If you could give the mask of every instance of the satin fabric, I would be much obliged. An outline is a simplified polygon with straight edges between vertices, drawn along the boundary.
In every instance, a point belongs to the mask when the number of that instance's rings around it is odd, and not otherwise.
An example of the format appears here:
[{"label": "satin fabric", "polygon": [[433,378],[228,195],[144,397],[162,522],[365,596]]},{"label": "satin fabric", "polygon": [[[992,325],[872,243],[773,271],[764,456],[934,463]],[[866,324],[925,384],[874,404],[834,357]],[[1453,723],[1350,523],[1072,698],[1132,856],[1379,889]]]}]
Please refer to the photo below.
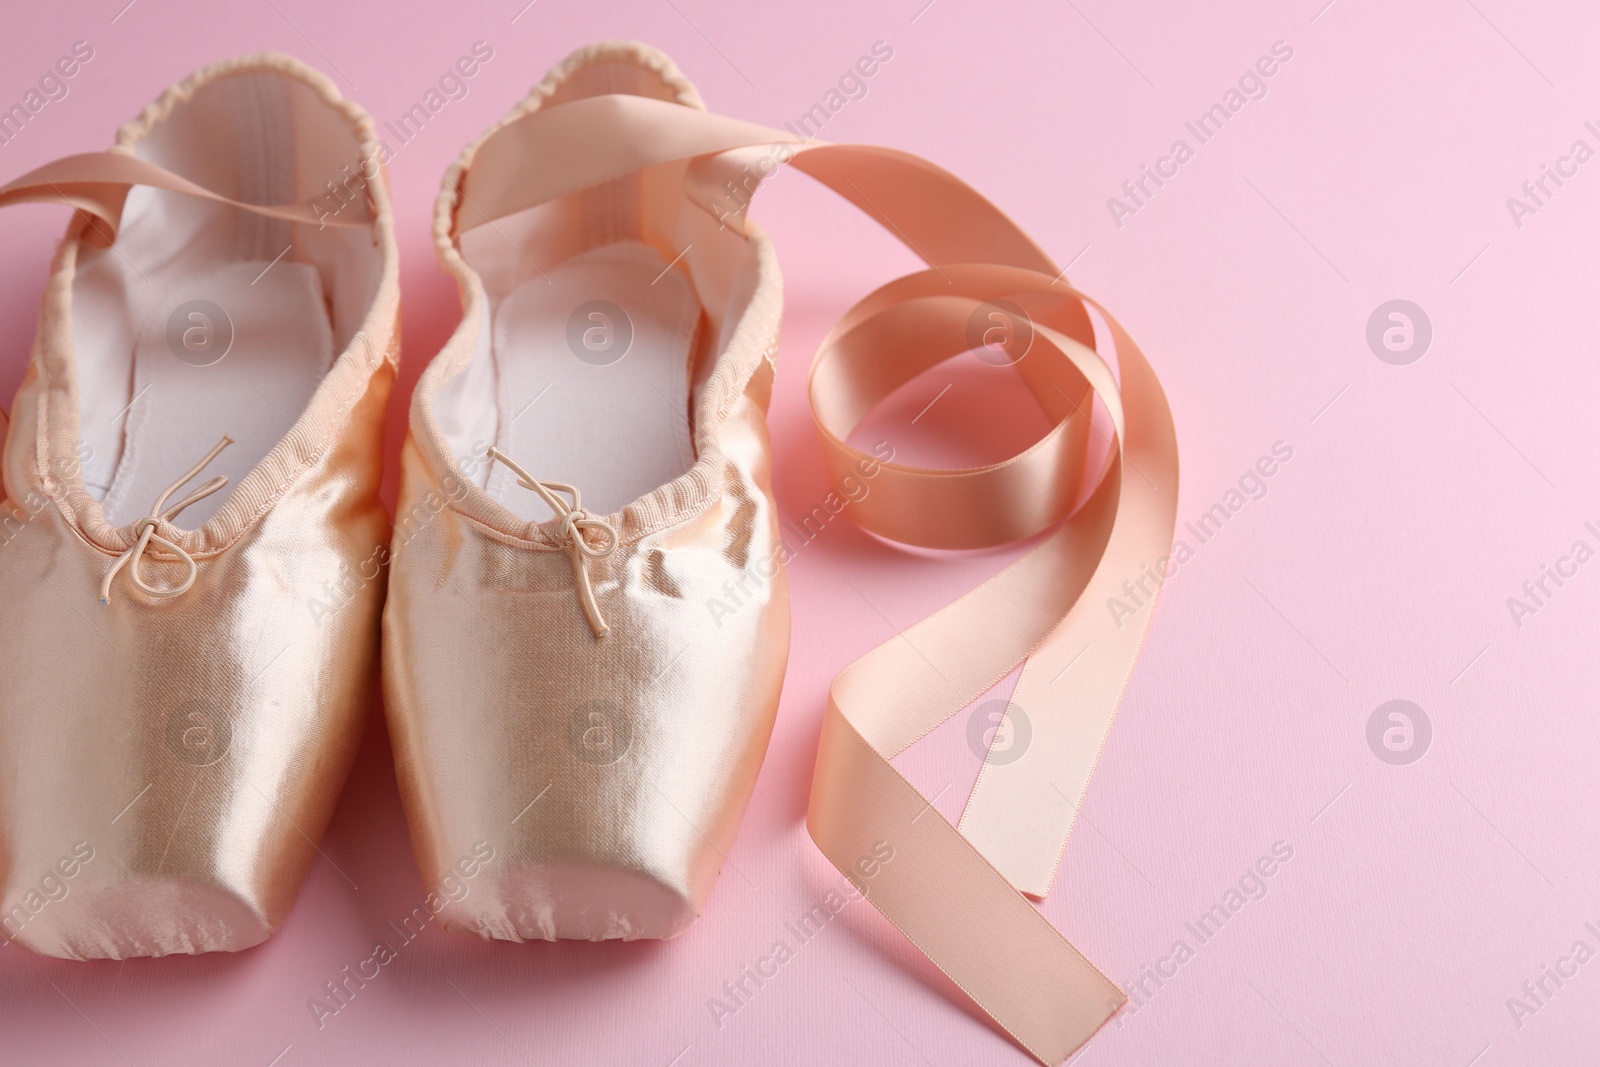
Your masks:
[{"label": "satin fabric", "polygon": [[[712,366],[692,411],[696,460],[689,472],[604,518],[619,536],[615,553],[585,563],[609,634],[596,638],[579,602],[572,559],[558,521],[524,522],[481,489],[483,454],[454,455],[440,427],[460,417],[460,381],[474,361],[488,358],[484,285],[457,249],[455,219],[477,199],[462,184],[518,181],[556,166],[550,158],[501,150],[500,136],[523,113],[558,112],[594,85],[630,84],[664,109],[690,112],[699,100],[664,56],[640,46],[617,44],[586,49],[556,69],[506,121],[466,151],[445,178],[434,229],[442,260],[462,285],[463,322],[417,385],[405,450],[384,633],[385,696],[400,788],[424,884],[447,884],[481,841],[495,853],[460,894],[440,894],[438,920],[450,929],[502,940],[667,938],[682,932],[701,914],[738,831],[770,737],[788,654],[789,622],[784,560],[770,483],[772,459],[765,418],[773,379],[779,281],[770,246],[759,234],[722,233],[697,210],[680,213],[694,231],[672,233],[711,317],[718,301],[733,308],[725,345],[700,356]],[[562,204],[542,232],[559,232],[605,214],[634,219],[657,192],[674,207],[682,193],[667,175],[658,189],[619,193],[620,209],[599,197]],[[554,393],[519,417],[533,419],[564,398]],[[553,253],[540,242],[517,252],[535,261]],[[540,477],[537,456],[515,456]]]},{"label": "satin fabric", "polygon": [[114,243],[127,193],[134,184],[169,190],[248,210],[255,214],[294,223],[348,227],[371,225],[373,220],[366,202],[351,202],[346,212],[344,203],[330,197],[334,207],[309,202],[278,205],[246,205],[133,155],[115,152],[79,154],[52,161],[0,187],[0,207],[32,202],[68,204],[94,218],[86,227],[82,240],[91,247],[104,248]]},{"label": "satin fabric", "polygon": [[[79,440],[78,372],[72,346],[73,280],[82,248],[111,241],[129,181],[192,193],[182,176],[108,156],[75,157],[68,170],[86,184],[55,196],[81,209],[59,251],[42,301],[38,339],[5,436],[0,526],[0,929],[6,938],[39,953],[80,960],[237,950],[259,943],[281,924],[312,861],[353,758],[377,674],[378,628],[389,527],[379,496],[383,417],[397,358],[398,279],[388,199],[380,176],[367,187],[374,251],[384,265],[364,325],[289,431],[200,530],[185,530],[162,520],[155,532],[195,559],[194,586],[174,598],[151,597],[123,579],[101,604],[101,577],[139,537],[139,523],[112,528],[84,486],[74,443]],[[266,56],[211,67],[169,94],[167,100],[233,72],[268,72],[302,79],[377,147],[368,122],[322,76],[285,57]],[[186,562],[154,547],[136,563],[152,585],[170,589],[185,579]],[[257,208],[207,190],[206,198],[275,217],[315,218],[310,204]]]},{"label": "satin fabric", "polygon": [[[981,469],[938,471],[885,463],[872,492],[847,509],[862,526],[893,539],[938,549],[1000,545],[1055,529],[1030,553],[975,590],[855,662],[835,679],[822,725],[808,826],[821,851],[905,934],[1023,1048],[1044,1064],[1063,1061],[1124,1003],[1124,994],[1061,936],[1025,897],[1047,892],[1151,617],[1148,609],[1127,620],[1109,606],[1133,582],[1152,600],[1169,566],[1178,475],[1175,432],[1160,384],[1138,347],[1107,311],[1070,287],[1055,266],[1010,220],[959,180],[922,159],[889,149],[799,142],[786,133],[613,94],[525,116],[484,149],[560,162],[508,180],[503,170],[467,176],[462,226],[482,225],[605,180],[675,161],[688,161],[689,197],[724,223],[744,214],[718,210],[718,189],[768,173],[774,156],[822,181],[890,229],[931,267],[883,287],[846,313],[817,352],[810,381],[811,400],[830,473],[844,497],[844,480],[866,457],[846,442],[851,431],[878,402],[923,370],[972,346],[967,329],[974,315],[1002,300],[1018,310],[1035,343],[1014,365],[1054,428],[1019,456]],[[1027,661],[1012,703],[1031,715],[1032,743],[1019,759],[986,761],[958,830],[888,760]],[[1110,418],[1110,447],[1098,462],[1088,447],[1093,397]],[[1098,352],[1088,308],[1096,310],[1119,375]]]}]

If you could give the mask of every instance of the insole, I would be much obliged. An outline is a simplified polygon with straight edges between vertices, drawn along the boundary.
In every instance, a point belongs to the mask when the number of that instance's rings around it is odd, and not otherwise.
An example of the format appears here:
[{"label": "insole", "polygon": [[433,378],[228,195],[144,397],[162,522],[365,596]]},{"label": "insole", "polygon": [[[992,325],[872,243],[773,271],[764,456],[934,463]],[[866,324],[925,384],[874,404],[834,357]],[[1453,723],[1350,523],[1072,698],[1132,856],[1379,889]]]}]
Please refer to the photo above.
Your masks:
[{"label": "insole", "polygon": [[102,507],[109,523],[123,526],[148,513],[156,498],[226,435],[234,442],[187,486],[191,489],[218,474],[229,477],[228,488],[188,507],[175,521],[184,530],[200,527],[298,419],[333,361],[333,339],[319,273],[307,263],[236,261],[187,276],[171,286],[146,308],[133,351],[133,400],[126,412],[121,456]]},{"label": "insole", "polygon": [[[687,471],[695,462],[689,422],[691,357],[701,308],[689,282],[648,246],[633,242],[620,242],[582,254],[523,284],[504,298],[493,313],[493,353],[497,373],[498,447],[540,480],[570,483],[580,491],[585,509],[608,515]],[[486,491],[524,521],[543,521],[551,516],[539,496],[518,486],[508,468],[495,464]]]}]

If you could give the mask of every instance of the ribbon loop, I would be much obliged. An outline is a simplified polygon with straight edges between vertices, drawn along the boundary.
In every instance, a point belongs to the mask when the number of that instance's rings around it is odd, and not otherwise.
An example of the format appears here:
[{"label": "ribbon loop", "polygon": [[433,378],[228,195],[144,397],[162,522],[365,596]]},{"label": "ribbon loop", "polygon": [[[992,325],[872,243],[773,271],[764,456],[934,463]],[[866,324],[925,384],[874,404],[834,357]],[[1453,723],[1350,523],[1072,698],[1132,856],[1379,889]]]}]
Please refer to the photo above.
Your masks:
[{"label": "ribbon loop", "polygon": [[[1088,468],[1092,393],[1086,378],[1041,330],[1042,322],[1027,327],[1034,336],[1028,351],[1008,368],[1023,377],[1052,427],[1024,452],[998,463],[966,469],[932,469],[891,462],[881,464],[872,493],[846,506],[855,522],[889,540],[935,549],[994,548],[1033,536],[1065,519],[1095,472]],[[966,327],[975,312],[1004,298],[1009,303],[1025,294],[994,289],[983,265],[960,265],[913,275],[896,282],[887,307],[876,294],[848,314],[819,347],[808,388],[825,457],[836,487],[869,457],[848,443],[849,436],[880,401],[926,370],[969,349]],[[1070,302],[1058,308],[1053,320],[1076,335],[1088,327],[1076,302]],[[1039,275],[1018,270],[1013,283],[1039,279]]]}]

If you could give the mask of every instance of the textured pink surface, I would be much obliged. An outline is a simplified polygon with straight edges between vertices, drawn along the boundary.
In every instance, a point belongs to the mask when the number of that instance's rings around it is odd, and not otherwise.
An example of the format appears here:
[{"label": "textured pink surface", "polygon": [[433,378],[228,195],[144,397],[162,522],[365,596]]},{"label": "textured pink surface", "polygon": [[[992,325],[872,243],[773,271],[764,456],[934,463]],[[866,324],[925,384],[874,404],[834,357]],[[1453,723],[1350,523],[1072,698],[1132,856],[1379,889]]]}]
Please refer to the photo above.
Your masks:
[{"label": "textured pink surface", "polygon": [[[426,241],[428,209],[446,161],[575,45],[606,36],[638,37],[671,52],[717,110],[778,125],[807,111],[880,39],[895,55],[825,127],[825,137],[893,143],[952,167],[1011,212],[1129,326],[1164,377],[1179,426],[1184,470],[1180,520],[1197,521],[1281,440],[1294,454],[1184,564],[1169,586],[1046,912],[1093,960],[1132,989],[1147,966],[1167,969],[1079,1057],[1088,1064],[1580,1064],[1600,1048],[1600,876],[1594,638],[1600,564],[1586,563],[1536,604],[1521,591],[1581,541],[1600,548],[1600,463],[1583,435],[1600,400],[1594,356],[1600,161],[1588,160],[1535,203],[1520,188],[1595,134],[1597,16],[1580,4],[1348,0],[1212,5],[998,3],[739,5],[719,2],[362,4],[283,1],[225,6],[188,0],[21,6],[0,36],[0,101],[9,105],[80,39],[96,56],[0,153],[0,174],[108,143],[116,124],[197,64],[242,51],[286,49],[323,68],[383,122],[409,108],[474,40],[490,42],[495,57],[392,163],[404,255],[406,387],[454,323],[457,302]],[[777,734],[742,835],[702,923],[669,944],[485,945],[427,929],[320,1027],[308,1004],[421,899],[378,718],[292,919],[266,946],[238,955],[73,965],[0,949],[0,1060],[76,1063],[1027,1063],[867,908],[854,904],[803,945],[786,928],[837,883],[801,825],[827,680],[855,656],[993,571],[997,557],[932,562],[877,544],[841,520],[800,551],[792,569],[795,643]],[[756,210],[779,244],[791,301],[774,421],[781,508],[798,517],[826,493],[802,388],[811,347],[843,304],[911,259],[796,174],[780,175]],[[7,211],[0,302],[0,394],[8,398],[22,374],[59,209]],[[960,716],[903,763],[953,817],[977,768]],[[1413,300],[1431,319],[1432,346],[1409,366],[1380,361],[1366,343],[1368,317],[1391,299]],[[1368,718],[1389,699],[1414,701],[1433,728],[1424,758],[1394,766],[1368,747]],[[909,421],[948,381],[933,376],[877,424],[904,445],[989,410],[955,388],[914,428]],[[1185,129],[1280,40],[1294,53],[1205,145]],[[1115,221],[1106,200],[1184,138],[1194,154],[1132,214]],[[795,955],[731,1016],[707,1006],[783,938]],[[1205,940],[1190,927],[1215,903],[1241,905]],[[1538,610],[1513,617],[1513,595]]]}]

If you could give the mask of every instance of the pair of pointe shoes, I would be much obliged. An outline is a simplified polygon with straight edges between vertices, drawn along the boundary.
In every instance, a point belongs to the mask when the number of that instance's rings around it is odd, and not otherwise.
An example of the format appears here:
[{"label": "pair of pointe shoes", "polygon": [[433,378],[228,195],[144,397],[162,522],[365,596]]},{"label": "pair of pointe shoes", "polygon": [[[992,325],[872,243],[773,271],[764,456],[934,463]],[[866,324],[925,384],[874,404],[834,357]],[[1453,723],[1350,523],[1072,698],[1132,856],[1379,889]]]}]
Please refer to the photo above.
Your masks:
[{"label": "pair of pointe shoes", "polygon": [[[460,286],[463,320],[415,388],[393,524],[379,501],[384,413],[398,358],[398,258],[379,138],[370,117],[302,63],[274,54],[215,64],[171,89],[121,130],[113,150],[54,162],[0,189],[0,203],[51,199],[79,209],[53,263],[30,365],[5,435],[0,517],[0,931],[45,955],[86,959],[238,950],[261,942],[283,922],[336,804],[380,669],[398,776],[423,881],[435,902],[443,926],[504,940],[672,937],[697,918],[732,843],[768,742],[787,657],[789,626],[765,425],[782,300],[773,251],[764,236],[690,201],[683,161],[638,167],[599,158],[562,170],[517,120],[583,99],[618,94],[702,110],[698,94],[666,57],[637,44],[587,47],[562,64],[447,171],[433,222],[439,257]],[[707,593],[734,582],[746,592],[734,613],[707,611]],[[602,157],[628,132],[595,126],[580,139]]]},{"label": "pair of pointe shoes", "polygon": [[[1126,1000],[1023,896],[1048,892],[1152,612],[1125,624],[1098,611],[1125,575],[1163,570],[1177,515],[1177,436],[1155,371],[1113,316],[1068,285],[1046,253],[979,193],[926,160],[887,148],[823,143],[709,113],[666,57],[636,44],[601,44],[576,53],[447,171],[433,221],[438,255],[461,289],[463,320],[415,387],[393,523],[379,502],[383,412],[397,362],[398,273],[382,146],[368,116],[301,63],[270,55],[213,66],[173,89],[122,130],[115,149],[52,162],[0,188],[0,204],[51,200],[77,209],[46,289],[32,360],[5,436],[0,524],[0,931],[37,952],[79,959],[237,950],[264,940],[287,914],[346,776],[380,667],[399,783],[431,912],[444,927],[504,940],[672,937],[699,915],[735,836],[769,739],[787,657],[789,618],[766,427],[782,299],[771,245],[744,218],[750,194],[781,163],[816,179],[884,225],[928,266],[869,293],[831,328],[812,363],[809,397],[830,480],[854,519],[878,537],[931,549],[978,549],[1047,535],[1005,570],[840,672],[823,709],[807,828],[825,858],[1015,1042],[1044,1064],[1061,1063]],[[896,389],[949,358],[976,349],[1015,371],[1053,428],[1010,460],[947,471],[908,466],[848,444],[865,416]],[[1029,759],[987,760],[959,826],[942,817],[890,761],[1021,663]],[[1093,647],[1070,696],[1044,691]],[[1090,443],[1096,402],[1116,433],[1110,450]]]}]

